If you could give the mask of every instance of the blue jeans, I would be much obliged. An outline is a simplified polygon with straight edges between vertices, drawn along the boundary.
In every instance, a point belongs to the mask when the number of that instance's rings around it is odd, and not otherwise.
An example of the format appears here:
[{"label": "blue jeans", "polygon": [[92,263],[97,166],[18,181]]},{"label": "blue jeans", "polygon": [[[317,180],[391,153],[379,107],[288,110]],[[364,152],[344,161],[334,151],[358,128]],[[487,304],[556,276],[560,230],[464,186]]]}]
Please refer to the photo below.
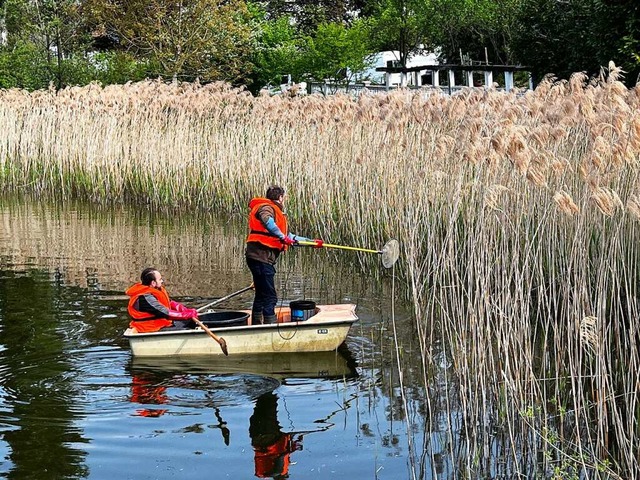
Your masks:
[{"label": "blue jeans", "polygon": [[265,317],[275,315],[275,307],[277,303],[277,295],[275,287],[274,278],[276,271],[275,266],[268,263],[261,262],[250,258],[246,258],[247,264],[252,274],[255,294],[252,310],[257,313],[262,313]]}]

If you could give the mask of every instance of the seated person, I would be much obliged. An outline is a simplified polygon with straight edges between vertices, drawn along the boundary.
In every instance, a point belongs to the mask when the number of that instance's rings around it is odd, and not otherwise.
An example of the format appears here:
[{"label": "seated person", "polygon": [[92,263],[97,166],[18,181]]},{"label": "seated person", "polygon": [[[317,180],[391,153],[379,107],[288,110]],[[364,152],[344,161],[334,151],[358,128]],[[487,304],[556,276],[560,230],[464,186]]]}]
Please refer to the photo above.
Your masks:
[{"label": "seated person", "polygon": [[131,297],[128,306],[128,312],[132,319],[129,326],[136,329],[138,333],[195,328],[195,323],[192,319],[198,316],[196,309],[188,308],[176,301],[171,301],[163,285],[163,280],[161,275],[154,267],[143,269],[140,279],[140,283],[136,283],[127,290],[126,294]]}]

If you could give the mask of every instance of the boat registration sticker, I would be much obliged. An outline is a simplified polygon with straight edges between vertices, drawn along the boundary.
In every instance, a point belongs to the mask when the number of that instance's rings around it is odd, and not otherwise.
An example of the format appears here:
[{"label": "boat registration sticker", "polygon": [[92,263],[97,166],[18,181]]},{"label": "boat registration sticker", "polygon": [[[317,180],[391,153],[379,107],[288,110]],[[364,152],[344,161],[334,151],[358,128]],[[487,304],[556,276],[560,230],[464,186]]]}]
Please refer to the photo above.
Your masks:
[{"label": "boat registration sticker", "polygon": [[324,329],[319,329],[317,330],[317,334],[328,334],[328,329],[326,329],[322,328]]}]

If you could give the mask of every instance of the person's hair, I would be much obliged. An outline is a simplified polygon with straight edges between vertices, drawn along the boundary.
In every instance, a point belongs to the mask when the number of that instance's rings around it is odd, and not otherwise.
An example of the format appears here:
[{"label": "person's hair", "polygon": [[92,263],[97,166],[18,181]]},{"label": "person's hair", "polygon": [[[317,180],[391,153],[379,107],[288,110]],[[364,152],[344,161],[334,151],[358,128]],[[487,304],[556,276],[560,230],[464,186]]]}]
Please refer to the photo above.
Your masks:
[{"label": "person's hair", "polygon": [[273,186],[269,186],[266,192],[266,198],[273,201],[278,200],[281,195],[284,195],[285,191],[282,187],[275,185],[271,185]]},{"label": "person's hair", "polygon": [[149,286],[155,279],[155,273],[157,269],[153,267],[148,267],[143,270],[140,277],[141,283],[146,286]]}]

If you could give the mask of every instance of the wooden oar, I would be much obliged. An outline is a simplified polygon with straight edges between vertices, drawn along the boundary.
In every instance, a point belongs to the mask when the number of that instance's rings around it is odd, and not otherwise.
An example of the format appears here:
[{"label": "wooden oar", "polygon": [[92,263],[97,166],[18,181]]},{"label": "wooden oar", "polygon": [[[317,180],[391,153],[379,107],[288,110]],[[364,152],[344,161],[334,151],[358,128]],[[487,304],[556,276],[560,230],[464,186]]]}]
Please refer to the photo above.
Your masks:
[{"label": "wooden oar", "polygon": [[[226,342],[223,338],[218,336],[214,333],[202,322],[199,319],[195,318],[193,320],[212,338],[220,345],[221,349],[225,356],[228,356],[228,351]],[[254,287],[253,282],[252,284],[236,292],[230,294],[224,297],[218,299],[197,309],[198,313],[211,306],[215,305],[244,292],[253,288]]]},{"label": "wooden oar", "polygon": [[196,312],[201,312],[207,308],[222,302],[231,298],[247,291],[254,288],[254,284],[253,283],[250,285],[240,290],[218,299],[203,306],[198,308]]},{"label": "wooden oar", "polygon": [[193,318],[194,322],[198,325],[212,338],[220,345],[221,349],[225,356],[228,356],[228,351],[226,342],[223,338],[218,336],[214,333],[202,322],[198,318]]}]

